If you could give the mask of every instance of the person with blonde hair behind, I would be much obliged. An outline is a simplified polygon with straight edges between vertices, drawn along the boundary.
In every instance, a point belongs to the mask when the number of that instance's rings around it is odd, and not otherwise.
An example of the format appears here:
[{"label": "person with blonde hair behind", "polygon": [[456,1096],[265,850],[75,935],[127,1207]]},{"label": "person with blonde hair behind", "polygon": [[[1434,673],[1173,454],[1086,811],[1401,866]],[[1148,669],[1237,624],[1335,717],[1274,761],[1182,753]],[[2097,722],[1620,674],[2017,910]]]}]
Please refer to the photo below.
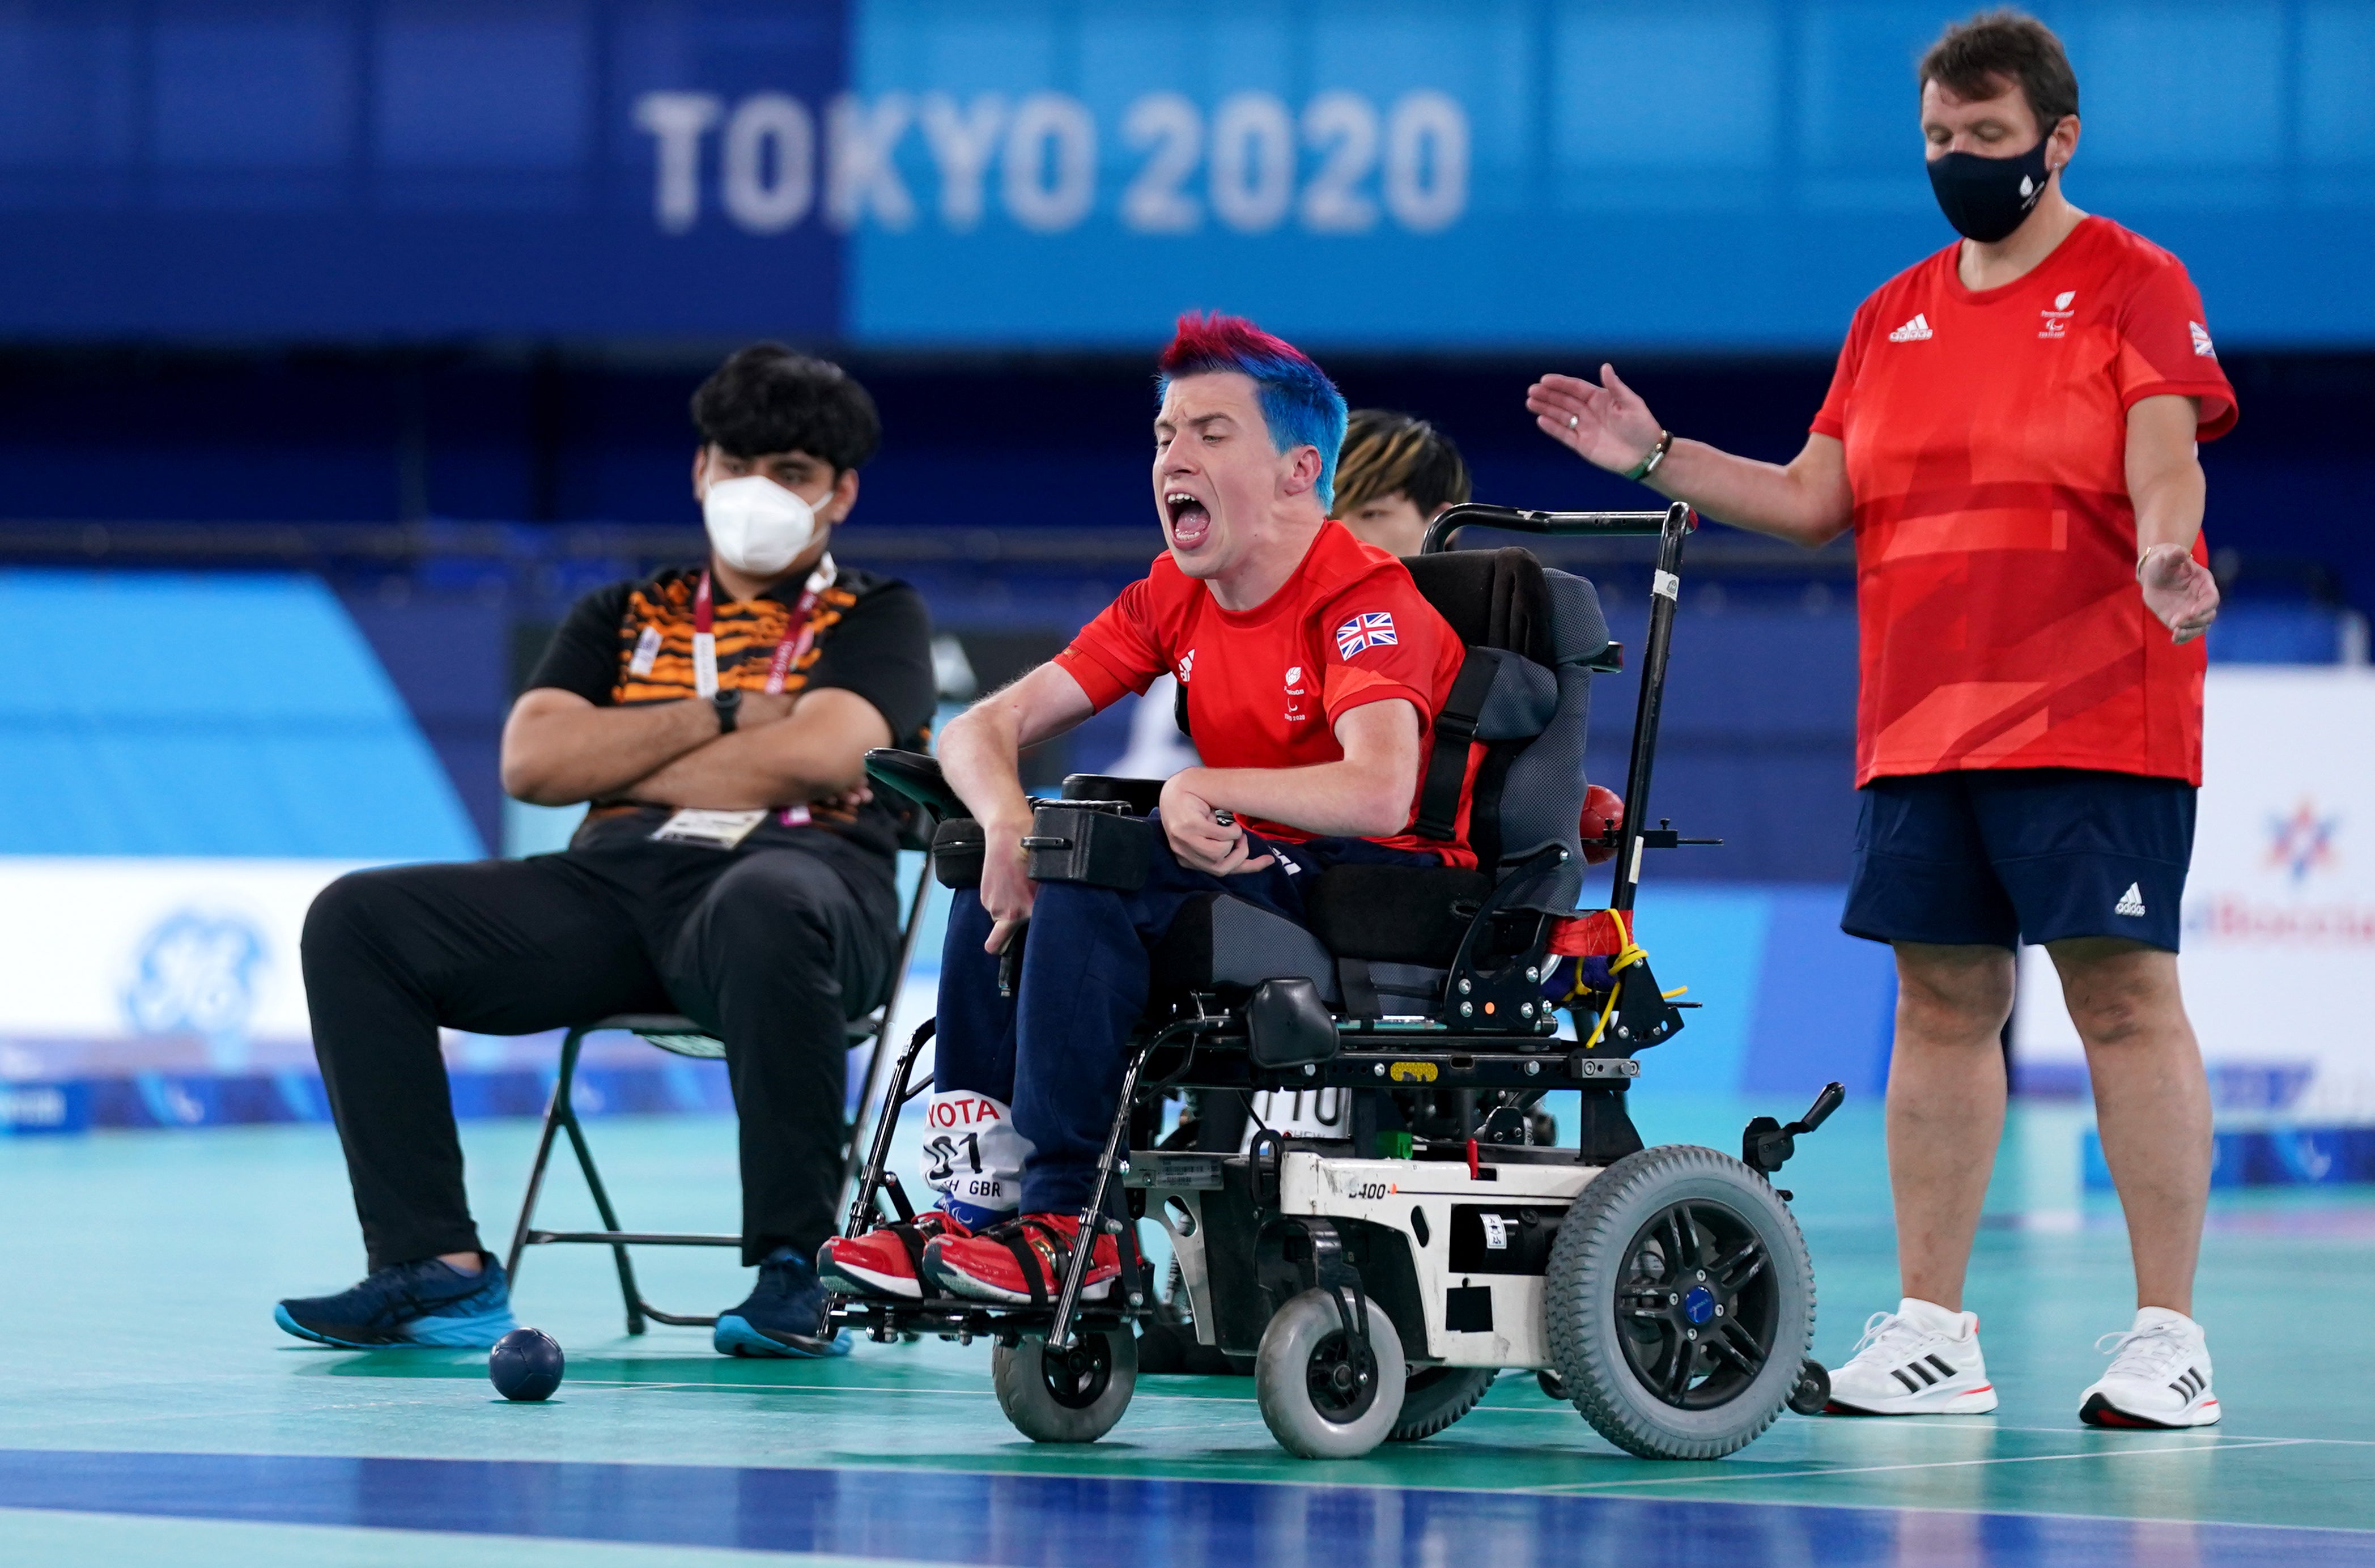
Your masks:
[{"label": "person with blonde hair behind", "polygon": [[1430,423],[1401,412],[1364,408],[1350,414],[1338,461],[1334,517],[1363,540],[1400,558],[1419,554],[1425,528],[1444,509],[1471,500],[1471,477],[1458,447]]}]

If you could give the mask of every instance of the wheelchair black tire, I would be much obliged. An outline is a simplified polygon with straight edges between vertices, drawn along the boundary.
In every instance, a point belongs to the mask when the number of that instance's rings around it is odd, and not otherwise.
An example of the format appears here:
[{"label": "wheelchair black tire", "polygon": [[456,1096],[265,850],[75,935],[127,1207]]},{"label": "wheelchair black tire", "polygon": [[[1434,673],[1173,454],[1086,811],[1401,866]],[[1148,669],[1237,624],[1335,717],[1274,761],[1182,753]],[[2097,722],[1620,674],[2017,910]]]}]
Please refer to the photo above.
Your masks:
[{"label": "wheelchair black tire", "polygon": [[[1767,1182],[1743,1163],[1712,1149],[1675,1145],[1642,1149],[1615,1162],[1588,1185],[1559,1227],[1546,1279],[1546,1322],[1552,1360],[1578,1412],[1607,1440],[1641,1457],[1705,1460],[1733,1453],[1764,1432],[1786,1405],[1811,1346],[1815,1313],[1811,1266],[1795,1219]],[[1730,1368],[1690,1381],[1696,1358],[1669,1360],[1683,1369],[1676,1385],[1697,1408],[1685,1408],[1651,1388],[1626,1351],[1619,1318],[1619,1291],[1638,1279],[1630,1274],[1653,1225],[1681,1204],[1712,1237],[1719,1227],[1757,1244],[1772,1288],[1758,1286],[1755,1305],[1769,1320],[1752,1338],[1770,1338],[1752,1374]],[[1671,1328],[1642,1325],[1636,1337],[1666,1335]],[[1710,1341],[1724,1326],[1719,1317],[1706,1330]],[[1661,1260],[1669,1248],[1659,1241],[1654,1255]],[[1733,1305],[1748,1301],[1748,1285]]]},{"label": "wheelchair black tire", "polygon": [[1102,1365],[1098,1374],[1081,1380],[1069,1397],[1060,1397],[1047,1367],[1045,1339],[1027,1336],[1012,1348],[998,1344],[992,1351],[993,1386],[1002,1409],[1019,1432],[1039,1443],[1092,1443],[1101,1438],[1123,1417],[1133,1394],[1138,1361],[1136,1338],[1127,1328],[1106,1332],[1079,1331],[1080,1350]]},{"label": "wheelchair black tire", "polygon": [[1256,1394],[1263,1419],[1282,1448],[1304,1458],[1353,1458],[1366,1454],[1386,1439],[1403,1408],[1406,1371],[1401,1346],[1388,1315],[1374,1300],[1366,1301],[1368,1349],[1374,1382],[1343,1421],[1320,1410],[1311,1386],[1316,1368],[1345,1358],[1343,1319],[1334,1294],[1314,1288],[1291,1298],[1266,1326],[1256,1361]]},{"label": "wheelchair black tire", "polygon": [[1414,1442],[1434,1435],[1459,1421],[1479,1404],[1498,1375],[1498,1368],[1426,1367],[1409,1371],[1401,1410],[1387,1437],[1388,1442]]}]

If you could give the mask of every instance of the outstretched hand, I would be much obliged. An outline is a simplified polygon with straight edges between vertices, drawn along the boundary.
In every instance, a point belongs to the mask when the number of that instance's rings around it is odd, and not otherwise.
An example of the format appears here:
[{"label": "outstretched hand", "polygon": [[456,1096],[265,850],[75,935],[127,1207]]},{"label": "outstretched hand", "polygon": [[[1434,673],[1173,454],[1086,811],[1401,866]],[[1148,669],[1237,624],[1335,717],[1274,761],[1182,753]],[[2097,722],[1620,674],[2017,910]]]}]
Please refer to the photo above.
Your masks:
[{"label": "outstretched hand", "polygon": [[2137,574],[2146,607],[2170,631],[2174,643],[2182,644],[2201,636],[2216,618],[2221,597],[2213,573],[2180,546],[2170,544],[2151,547],[2140,560]]},{"label": "outstretched hand", "polygon": [[1644,402],[1606,363],[1602,364],[1601,383],[1556,373],[1545,374],[1528,389],[1527,407],[1536,416],[1539,428],[1593,465],[1622,475],[1637,466],[1660,442],[1663,430]]}]

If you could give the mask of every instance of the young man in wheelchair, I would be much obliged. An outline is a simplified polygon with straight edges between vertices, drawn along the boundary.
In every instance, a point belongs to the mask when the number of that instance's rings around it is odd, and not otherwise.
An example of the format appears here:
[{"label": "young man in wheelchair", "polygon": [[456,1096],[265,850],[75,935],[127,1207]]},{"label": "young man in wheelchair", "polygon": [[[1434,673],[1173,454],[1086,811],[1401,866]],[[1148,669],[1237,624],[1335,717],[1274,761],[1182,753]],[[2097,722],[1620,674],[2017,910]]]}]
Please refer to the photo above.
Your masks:
[{"label": "young man in wheelchair", "polygon": [[[1150,952],[1195,895],[1223,890],[1303,924],[1302,887],[1329,867],[1348,863],[1474,867],[1466,834],[1471,757],[1449,838],[1427,840],[1412,831],[1436,724],[1463,660],[1463,644],[1398,560],[1328,518],[1346,404],[1328,378],[1301,351],[1239,319],[1189,316],[1163,355],[1151,489],[1167,550],[1060,654],[951,723],[939,745],[946,778],[982,825],[987,847],[980,887],[956,895],[941,972],[927,1177],[940,1203],[914,1220],[824,1244],[818,1271],[836,1290],[913,1299],[932,1292],[1019,1304],[1057,1293],[1121,1088],[1126,1042],[1150,1000]],[[1063,731],[1167,671],[1184,685],[1188,726],[1206,765],[1179,772],[1163,787],[1149,874],[1136,892],[1028,879],[1022,840],[1033,831],[1033,807],[1018,782],[1018,752]],[[1115,1238],[1098,1237],[1082,1294],[1104,1300],[1120,1268]],[[1001,996],[1001,956],[1029,923],[1016,987]]]}]

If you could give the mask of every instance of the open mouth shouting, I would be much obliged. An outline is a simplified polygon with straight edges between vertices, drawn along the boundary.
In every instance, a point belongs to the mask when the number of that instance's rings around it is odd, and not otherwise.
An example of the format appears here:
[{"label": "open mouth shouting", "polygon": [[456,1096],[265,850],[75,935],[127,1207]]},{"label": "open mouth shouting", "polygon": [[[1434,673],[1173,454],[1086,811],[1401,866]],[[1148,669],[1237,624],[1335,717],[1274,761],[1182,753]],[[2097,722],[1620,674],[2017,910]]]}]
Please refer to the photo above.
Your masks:
[{"label": "open mouth shouting", "polygon": [[1211,518],[1206,503],[1199,498],[1184,490],[1175,489],[1165,492],[1164,501],[1173,547],[1191,552],[1204,544],[1211,531]]}]

